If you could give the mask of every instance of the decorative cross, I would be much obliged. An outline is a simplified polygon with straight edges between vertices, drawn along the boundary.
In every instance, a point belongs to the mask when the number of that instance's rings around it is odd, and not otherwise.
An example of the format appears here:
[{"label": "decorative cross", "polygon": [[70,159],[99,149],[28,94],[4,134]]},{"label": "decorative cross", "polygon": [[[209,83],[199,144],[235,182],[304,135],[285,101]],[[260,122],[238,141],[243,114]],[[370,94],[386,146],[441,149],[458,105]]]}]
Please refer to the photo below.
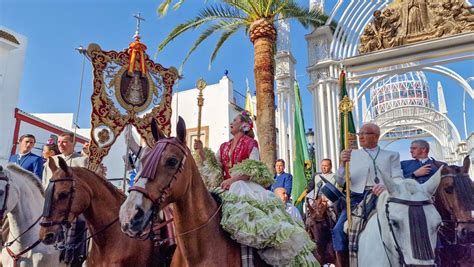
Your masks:
[{"label": "decorative cross", "polygon": [[145,21],[146,20],[142,17],[141,16],[140,12],[137,14],[133,15],[133,17],[137,19],[137,25],[136,30],[135,37],[138,37],[140,33],[140,27],[141,21]]}]

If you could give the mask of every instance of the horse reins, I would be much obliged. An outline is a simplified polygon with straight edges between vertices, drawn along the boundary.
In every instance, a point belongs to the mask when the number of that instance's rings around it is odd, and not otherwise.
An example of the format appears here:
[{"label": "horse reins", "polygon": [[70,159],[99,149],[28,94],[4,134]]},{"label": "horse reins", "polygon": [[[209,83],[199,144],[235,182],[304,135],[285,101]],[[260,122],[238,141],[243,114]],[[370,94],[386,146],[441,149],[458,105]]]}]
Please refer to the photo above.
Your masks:
[{"label": "horse reins", "polygon": [[[415,265],[407,264],[403,255],[403,252],[395,235],[395,232],[393,228],[393,224],[391,223],[389,209],[389,203],[391,202],[404,205],[411,206],[420,206],[431,205],[432,201],[428,200],[420,201],[413,201],[396,198],[389,197],[385,205],[385,210],[387,222],[389,226],[390,232],[394,241],[396,250],[399,257],[399,261],[400,265],[408,267],[413,266],[435,266],[433,265]],[[387,246],[383,240],[381,227],[380,220],[377,213],[377,219],[379,231],[381,238],[382,243],[388,259],[390,266],[393,266],[390,260],[387,250]]]},{"label": "horse reins", "polygon": [[[463,221],[459,220],[455,217],[453,218],[455,219],[442,219],[443,224],[444,223],[450,223],[454,224],[454,229],[449,228],[451,227],[445,226],[449,230],[454,232],[454,241],[446,240],[449,238],[444,236],[444,241],[445,241],[450,245],[456,245],[461,246],[470,245],[468,244],[459,244],[458,241],[458,237],[456,233],[456,229],[459,224],[474,224],[474,220]],[[442,174],[441,179],[448,177],[453,177],[451,178],[455,179],[459,177],[466,177],[470,178],[468,173],[463,173],[455,174],[449,173],[444,175],[443,176]],[[445,205],[450,208],[448,209],[455,210],[448,204],[450,203],[445,203]],[[447,202],[447,200],[442,197],[442,200]]]},{"label": "horse reins", "polygon": [[[41,243],[41,240],[39,239],[29,246],[24,249],[20,252],[15,254],[10,248],[10,246],[16,242],[18,242],[19,238],[21,237],[28,232],[38,223],[41,218],[41,215],[39,218],[22,233],[11,241],[10,242],[2,243],[5,248],[7,252],[13,260],[14,264],[13,266],[15,267],[17,266],[17,262],[20,258],[21,256],[34,248],[39,244]],[[0,181],[6,181],[6,185],[5,189],[4,196],[3,206],[0,212],[0,219],[3,219],[7,208],[7,204],[9,192],[10,184],[9,178],[2,172],[4,171],[0,171]]]},{"label": "horse reins", "polygon": [[72,205],[75,188],[75,180],[71,177],[66,177],[52,180],[51,179],[45,194],[45,203],[42,216],[45,218],[49,218],[51,215],[52,207],[52,203],[54,195],[55,183],[64,181],[65,182],[71,182],[72,184],[71,188],[69,192],[69,199],[66,212],[62,221],[55,221],[41,222],[40,225],[44,227],[50,227],[56,225],[60,225],[66,227],[68,230],[71,226],[71,222],[69,222],[68,218],[70,214]]},{"label": "horse reins", "polygon": [[[53,186],[49,190],[47,195],[49,203],[46,203],[43,212],[43,217],[47,218],[51,215],[51,211],[52,200],[54,196],[54,186],[56,182],[67,181],[73,183],[69,192],[69,199],[67,211],[62,221],[57,221],[41,222],[40,225],[44,227],[48,227],[56,225],[60,225],[66,227],[68,230],[72,224],[68,220],[71,210],[75,189],[75,181],[73,177],[70,177],[66,177],[53,180],[50,180],[50,186]],[[86,238],[83,242],[86,242],[99,234],[107,229],[119,220],[118,216],[117,218],[112,221],[103,227],[98,231]],[[88,229],[86,228],[81,232],[76,235],[83,234]]]},{"label": "horse reins", "polygon": [[[128,192],[135,191],[142,193],[145,197],[151,200],[155,208],[160,206],[163,200],[163,195],[166,190],[170,188],[171,183],[176,179],[176,175],[182,172],[187,157],[189,153],[189,149],[188,149],[180,143],[176,142],[176,138],[165,138],[157,141],[152,151],[148,162],[159,162],[161,158],[162,153],[169,144],[173,145],[179,148],[184,154],[184,156],[180,163],[179,162],[180,166],[171,178],[167,185],[160,189],[160,199],[153,198],[146,188],[139,186],[135,185],[129,188]],[[157,164],[146,164],[143,169],[141,174],[137,181],[141,179],[154,180],[157,170]]]},{"label": "horse reins", "polygon": [[[167,185],[160,189],[160,199],[153,198],[146,188],[139,186],[133,186],[129,188],[128,192],[135,191],[140,192],[147,198],[151,200],[153,204],[153,213],[156,213],[157,208],[160,206],[162,201],[164,200],[163,193],[170,188],[172,182],[177,179],[176,176],[184,170],[184,166],[187,157],[190,153],[189,149],[181,143],[176,141],[176,138],[165,138],[157,141],[151,153],[151,157],[147,162],[159,162],[161,158],[162,153],[166,148],[170,144],[175,146],[183,152],[184,156],[180,163],[179,167],[170,180]],[[203,228],[210,223],[219,212],[224,204],[222,202],[214,213],[209,218],[205,223],[195,228],[185,232],[167,238],[160,241],[160,245],[164,243],[169,240],[175,239],[181,236],[186,235]],[[145,165],[141,175],[137,180],[142,179],[146,179],[151,180],[155,179],[157,168],[157,164],[148,164]],[[174,220],[171,219],[164,222],[159,225],[158,230],[165,226]],[[156,229],[151,228],[150,234]]]},{"label": "horse reins", "polygon": [[[201,229],[208,225],[220,211],[223,205],[223,203],[221,203],[216,210],[209,218],[206,222],[199,226],[193,229],[186,231],[182,233],[177,234],[172,237],[169,237],[162,240],[160,240],[159,245],[161,245],[170,240],[176,239],[183,236],[191,233]],[[160,228],[169,223],[167,220]]]}]

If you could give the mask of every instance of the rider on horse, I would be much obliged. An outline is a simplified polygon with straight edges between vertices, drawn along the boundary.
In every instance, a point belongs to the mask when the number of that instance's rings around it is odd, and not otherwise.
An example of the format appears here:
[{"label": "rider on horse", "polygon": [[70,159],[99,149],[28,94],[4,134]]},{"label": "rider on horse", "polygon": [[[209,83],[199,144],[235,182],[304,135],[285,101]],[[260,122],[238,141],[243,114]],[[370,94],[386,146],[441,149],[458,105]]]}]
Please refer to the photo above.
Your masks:
[{"label": "rider on horse", "polygon": [[[376,124],[368,123],[362,126],[358,134],[361,148],[356,150],[344,150],[341,155],[341,167],[346,162],[350,162],[351,196],[351,207],[355,207],[363,200],[364,196],[370,192],[377,196],[381,194],[386,188],[380,178],[381,173],[387,175],[393,179],[399,178],[403,178],[402,172],[400,166],[399,153],[382,149],[378,146],[378,142],[380,135],[380,129]],[[337,255],[339,266],[348,266],[348,258],[346,252],[348,249],[348,239],[344,229],[344,224],[347,219],[347,211],[343,210],[333,230],[333,245]],[[345,172],[344,168],[340,167],[336,175],[336,179],[338,183],[343,184]]]},{"label": "rider on horse", "polygon": [[253,138],[253,124],[248,112],[243,112],[234,119],[230,126],[231,134],[235,137],[228,142],[223,143],[215,156],[211,151],[203,149],[201,141],[195,142],[194,146],[203,161],[203,165],[200,169],[207,185],[210,189],[218,187],[227,191],[220,193],[223,201],[221,226],[232,235],[230,236],[241,244],[258,249],[259,256],[267,263],[273,265],[312,266],[320,266],[312,254],[314,246],[301,224],[293,220],[285,210],[285,204],[266,188],[273,183],[273,178],[267,167],[259,159],[258,144]]}]

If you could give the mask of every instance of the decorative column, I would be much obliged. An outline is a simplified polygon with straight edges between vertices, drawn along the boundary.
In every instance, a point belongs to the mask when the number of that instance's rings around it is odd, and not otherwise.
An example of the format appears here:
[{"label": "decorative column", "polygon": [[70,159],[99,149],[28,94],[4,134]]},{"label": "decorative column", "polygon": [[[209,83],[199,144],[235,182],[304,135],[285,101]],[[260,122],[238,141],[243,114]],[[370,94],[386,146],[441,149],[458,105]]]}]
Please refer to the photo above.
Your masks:
[{"label": "decorative column", "polygon": [[276,70],[275,76],[277,97],[278,101],[278,119],[279,123],[278,128],[278,158],[284,159],[286,163],[286,169],[292,172],[292,168],[293,156],[291,152],[294,145],[293,131],[294,127],[294,115],[295,105],[294,92],[295,72],[294,68],[296,61],[291,52],[290,33],[290,26],[287,20],[280,20],[277,28],[278,32],[277,51],[275,58]]},{"label": "decorative column", "polygon": [[327,25],[316,29],[305,37],[308,44],[308,65],[307,70],[310,82],[308,89],[312,95],[313,105],[314,122],[315,158],[318,165],[321,160],[325,158],[331,159],[333,163],[333,172],[338,165],[339,149],[339,115],[338,111],[339,97],[339,91],[338,76],[340,72],[339,62],[331,58],[329,46],[333,35],[331,30]]}]

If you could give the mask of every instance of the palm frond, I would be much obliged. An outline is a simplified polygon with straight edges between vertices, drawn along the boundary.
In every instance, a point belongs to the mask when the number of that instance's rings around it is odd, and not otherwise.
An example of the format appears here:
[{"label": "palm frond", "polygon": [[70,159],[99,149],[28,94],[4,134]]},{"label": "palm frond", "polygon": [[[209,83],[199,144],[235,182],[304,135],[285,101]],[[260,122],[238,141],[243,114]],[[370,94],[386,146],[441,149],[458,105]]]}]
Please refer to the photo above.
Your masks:
[{"label": "palm frond", "polygon": [[173,7],[173,9],[176,11],[179,7],[180,9],[181,5],[186,1],[184,0],[179,0]]},{"label": "palm frond", "polygon": [[191,29],[194,29],[205,23],[213,20],[224,19],[234,19],[246,21],[246,18],[242,16],[238,10],[234,8],[227,8],[218,4],[217,6],[213,6],[203,9],[197,17],[179,25],[175,27],[167,37],[158,45],[157,53],[163,50],[165,46],[175,39],[177,37],[183,33]]},{"label": "palm frond", "polygon": [[223,0],[223,2],[238,9],[244,13],[248,16],[250,16],[251,15],[253,11],[247,1],[243,0]]},{"label": "palm frond", "polygon": [[292,0],[286,4],[284,8],[282,8],[280,14],[282,15],[277,19],[296,19],[303,27],[308,28],[309,26],[318,27],[322,26],[327,21],[328,17],[320,12],[320,11],[315,9],[309,10],[300,6],[294,2]]},{"label": "palm frond", "polygon": [[170,5],[172,0],[163,0],[163,1],[159,6],[157,10],[158,15],[161,16],[165,16],[169,8],[169,4]]},{"label": "palm frond", "polygon": [[216,45],[211,55],[208,68],[210,69],[213,62],[216,57],[218,52],[227,39],[237,32],[242,26],[242,24],[238,24],[240,25],[231,26],[228,30],[223,33],[216,44]]},{"label": "palm frond", "polygon": [[235,28],[239,29],[242,25],[246,25],[240,20],[222,20],[217,23],[208,27],[198,38],[193,44],[191,48],[188,51],[182,63],[181,62],[181,67],[185,64],[192,53],[198,48],[200,44],[213,34],[218,31],[227,31]]}]

